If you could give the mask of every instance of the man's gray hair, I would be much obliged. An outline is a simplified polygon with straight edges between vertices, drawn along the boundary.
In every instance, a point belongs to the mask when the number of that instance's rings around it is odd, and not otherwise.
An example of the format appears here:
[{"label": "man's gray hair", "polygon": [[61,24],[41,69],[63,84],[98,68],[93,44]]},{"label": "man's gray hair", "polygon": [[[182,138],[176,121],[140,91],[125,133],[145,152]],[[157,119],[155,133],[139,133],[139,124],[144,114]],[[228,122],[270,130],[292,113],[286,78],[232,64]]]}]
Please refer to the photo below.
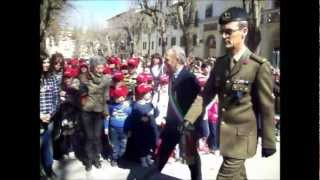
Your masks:
[{"label": "man's gray hair", "polygon": [[176,56],[178,60],[179,64],[185,65],[187,64],[187,60],[185,52],[185,50],[179,46],[174,46],[171,48],[176,55]]},{"label": "man's gray hair", "polygon": [[104,57],[100,56],[93,56],[95,57],[91,57],[89,60],[89,65],[91,73],[96,66],[105,64],[106,61]]},{"label": "man's gray hair", "polygon": [[245,27],[249,28],[248,27],[248,21],[239,21],[239,28],[241,29]]}]

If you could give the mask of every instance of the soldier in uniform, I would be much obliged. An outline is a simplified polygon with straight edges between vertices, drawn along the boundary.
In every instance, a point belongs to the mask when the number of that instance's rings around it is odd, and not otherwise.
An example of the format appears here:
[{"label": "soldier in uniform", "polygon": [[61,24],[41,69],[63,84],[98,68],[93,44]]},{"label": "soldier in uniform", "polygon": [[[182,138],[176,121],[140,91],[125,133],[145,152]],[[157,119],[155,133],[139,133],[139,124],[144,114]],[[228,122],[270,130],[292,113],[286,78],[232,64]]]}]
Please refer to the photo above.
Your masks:
[{"label": "soldier in uniform", "polygon": [[271,66],[267,60],[252,53],[245,45],[245,39],[248,32],[248,16],[244,9],[236,7],[232,7],[225,11],[219,18],[219,23],[221,27],[220,32],[227,51],[227,55],[218,58],[207,82],[204,89],[203,100],[203,110],[210,103],[213,97],[217,94],[219,98],[219,109],[220,127],[219,131],[220,135],[220,153],[223,157],[223,162],[220,168],[217,176],[217,180],[238,180],[247,179],[244,163],[247,158],[253,157],[256,153],[258,136],[257,135],[257,121],[259,120],[262,126],[262,157],[268,157],[276,152],[273,116],[274,118],[274,98],[272,95],[272,79]]}]

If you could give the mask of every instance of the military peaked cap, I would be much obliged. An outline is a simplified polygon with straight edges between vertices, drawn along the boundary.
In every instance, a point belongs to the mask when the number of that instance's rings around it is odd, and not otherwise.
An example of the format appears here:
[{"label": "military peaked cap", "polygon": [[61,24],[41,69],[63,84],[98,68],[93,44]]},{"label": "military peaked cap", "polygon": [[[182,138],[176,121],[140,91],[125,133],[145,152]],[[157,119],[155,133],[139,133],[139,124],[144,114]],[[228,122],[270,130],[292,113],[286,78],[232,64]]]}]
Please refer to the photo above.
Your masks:
[{"label": "military peaked cap", "polygon": [[222,25],[226,24],[233,21],[248,21],[249,18],[247,12],[246,13],[245,9],[237,7],[232,7],[223,12],[219,18],[219,24]]}]

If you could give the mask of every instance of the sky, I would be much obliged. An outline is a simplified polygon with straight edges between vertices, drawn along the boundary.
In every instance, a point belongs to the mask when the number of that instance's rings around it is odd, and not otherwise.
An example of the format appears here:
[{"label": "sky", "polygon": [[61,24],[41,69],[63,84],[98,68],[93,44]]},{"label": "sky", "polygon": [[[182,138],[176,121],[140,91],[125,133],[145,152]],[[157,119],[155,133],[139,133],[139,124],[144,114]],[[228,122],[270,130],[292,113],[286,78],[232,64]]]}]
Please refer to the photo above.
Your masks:
[{"label": "sky", "polygon": [[86,28],[92,26],[100,28],[104,28],[106,24],[106,20],[129,9],[132,5],[134,0],[69,0],[69,2],[73,7],[66,12],[67,18],[62,20],[67,22],[70,26],[74,26]]}]

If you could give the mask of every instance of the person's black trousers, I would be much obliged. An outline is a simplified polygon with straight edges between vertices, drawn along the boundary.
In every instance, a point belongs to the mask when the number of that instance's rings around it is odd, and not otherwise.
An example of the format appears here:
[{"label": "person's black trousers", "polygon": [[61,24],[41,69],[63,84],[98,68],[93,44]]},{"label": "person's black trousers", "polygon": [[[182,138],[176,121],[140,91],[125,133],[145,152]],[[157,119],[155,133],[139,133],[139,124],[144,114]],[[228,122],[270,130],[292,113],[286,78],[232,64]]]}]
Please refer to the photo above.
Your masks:
[{"label": "person's black trousers", "polygon": [[[159,154],[158,158],[156,162],[156,165],[160,173],[164,167],[168,160],[176,145],[177,144],[179,143],[181,135],[178,133],[177,128],[166,128],[168,129],[164,129],[162,136],[161,135],[162,141],[159,150]],[[201,166],[201,161],[199,155],[197,151],[195,163],[188,165],[191,173],[191,180],[200,180],[202,179]]]},{"label": "person's black trousers", "polygon": [[103,115],[102,113],[92,112],[87,112],[83,111],[82,113],[81,120],[81,128],[84,133],[84,151],[85,155],[84,159],[85,163],[92,164],[96,161],[100,160],[99,159],[99,156],[102,151],[102,142],[103,122]]}]

